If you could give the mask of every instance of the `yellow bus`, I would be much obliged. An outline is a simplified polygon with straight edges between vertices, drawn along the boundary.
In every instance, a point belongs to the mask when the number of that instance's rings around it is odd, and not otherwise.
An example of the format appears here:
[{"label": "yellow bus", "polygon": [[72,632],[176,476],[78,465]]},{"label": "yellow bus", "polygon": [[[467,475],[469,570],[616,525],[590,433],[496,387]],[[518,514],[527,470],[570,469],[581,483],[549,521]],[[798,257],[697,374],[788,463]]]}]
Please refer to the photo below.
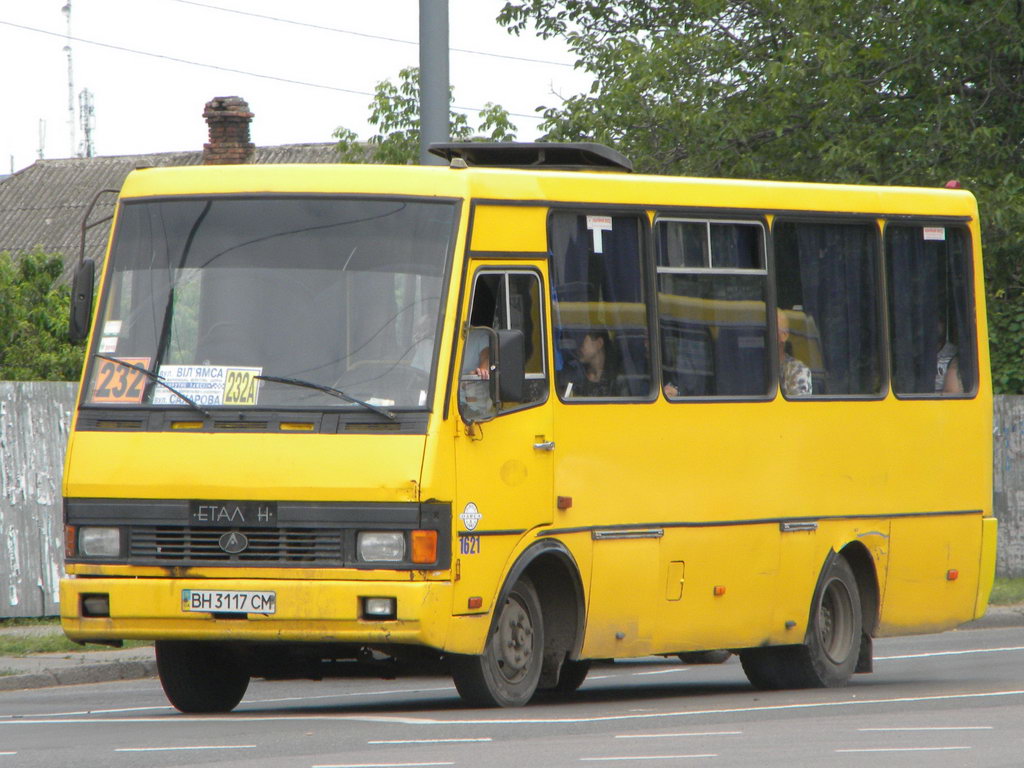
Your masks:
[{"label": "yellow bus", "polygon": [[439,144],[448,166],[221,166],[135,170],[121,191],[94,313],[91,262],[82,263],[74,285],[71,332],[90,339],[63,475],[67,576],[61,583],[61,619],[66,635],[77,641],[155,640],[160,681],[172,705],[185,712],[229,711],[242,700],[250,678],[322,678],[369,668],[391,674],[444,663],[464,699],[480,706],[522,706],[538,693],[571,695],[595,660],[733,652],[753,686],[766,689],[841,685],[871,668],[874,637],[941,631],[983,615],[993,579],[997,526],[992,514],[991,397],[977,207],[967,191],[657,177],[632,174],[627,158],[598,144]]}]

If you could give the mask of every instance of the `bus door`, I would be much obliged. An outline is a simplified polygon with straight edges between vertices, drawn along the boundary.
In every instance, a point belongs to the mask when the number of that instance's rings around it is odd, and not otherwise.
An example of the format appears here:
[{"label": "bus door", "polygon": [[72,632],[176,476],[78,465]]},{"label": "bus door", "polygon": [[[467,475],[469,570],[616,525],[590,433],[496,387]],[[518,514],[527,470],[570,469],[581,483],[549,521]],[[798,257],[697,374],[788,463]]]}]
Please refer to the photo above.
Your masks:
[{"label": "bus door", "polygon": [[[480,261],[471,266],[469,299],[461,325],[466,332],[458,370],[459,409],[462,420],[455,441],[456,479],[456,575],[454,613],[489,611],[501,585],[499,581],[509,557],[524,534],[553,520],[552,465],[554,447],[551,411],[547,404],[549,394],[544,303],[547,265],[539,262],[521,262],[513,266]],[[474,412],[472,390],[488,387],[485,371],[490,369],[485,333],[472,333],[473,328],[520,331],[526,376],[520,400],[500,402],[488,413]],[[475,597],[484,598],[479,606],[470,602]]]}]

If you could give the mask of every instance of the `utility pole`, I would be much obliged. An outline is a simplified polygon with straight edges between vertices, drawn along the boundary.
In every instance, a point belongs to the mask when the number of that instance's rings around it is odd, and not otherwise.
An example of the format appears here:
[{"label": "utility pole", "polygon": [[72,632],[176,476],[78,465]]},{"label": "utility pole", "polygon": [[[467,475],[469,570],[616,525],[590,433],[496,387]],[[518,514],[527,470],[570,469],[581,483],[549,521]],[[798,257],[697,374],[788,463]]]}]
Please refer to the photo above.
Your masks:
[{"label": "utility pole", "polygon": [[91,91],[86,88],[79,93],[79,115],[81,124],[82,138],[79,156],[87,158],[93,157],[94,153],[93,135],[94,129],[95,110]]},{"label": "utility pole", "polygon": [[448,0],[419,0],[420,58],[420,165],[444,165],[444,159],[428,153],[427,147],[433,142],[448,142],[450,137],[449,111],[450,107],[449,70]]}]

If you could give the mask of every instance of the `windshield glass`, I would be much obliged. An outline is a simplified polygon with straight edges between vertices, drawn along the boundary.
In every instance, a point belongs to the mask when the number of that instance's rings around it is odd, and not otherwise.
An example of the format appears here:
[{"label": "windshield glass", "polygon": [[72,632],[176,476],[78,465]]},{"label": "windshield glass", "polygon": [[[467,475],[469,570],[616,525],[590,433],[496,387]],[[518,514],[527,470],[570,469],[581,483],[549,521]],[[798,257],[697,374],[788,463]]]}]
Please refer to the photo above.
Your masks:
[{"label": "windshield glass", "polygon": [[[428,403],[446,264],[454,232],[456,209],[452,202],[315,197],[219,197],[126,202],[120,213],[86,387],[87,404],[184,405],[175,390],[203,407],[350,408],[359,406],[317,386],[384,408],[422,408]],[[296,381],[267,381],[259,376]]]}]

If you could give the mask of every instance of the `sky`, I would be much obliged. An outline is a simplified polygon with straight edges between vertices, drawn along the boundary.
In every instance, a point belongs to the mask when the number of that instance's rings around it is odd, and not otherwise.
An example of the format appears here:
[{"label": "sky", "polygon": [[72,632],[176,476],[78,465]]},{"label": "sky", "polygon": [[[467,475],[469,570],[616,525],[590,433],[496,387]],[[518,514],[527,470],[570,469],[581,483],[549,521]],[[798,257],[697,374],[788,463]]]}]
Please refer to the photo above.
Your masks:
[{"label": "sky", "polygon": [[[0,0],[0,175],[23,169],[40,157],[59,158],[82,154],[84,133],[78,106],[83,89],[91,94],[93,113],[91,137],[94,155],[120,155],[201,149],[208,137],[202,113],[206,101],[219,96],[241,96],[254,114],[250,139],[259,146],[330,141],[336,127],[345,126],[366,140],[374,131],[367,121],[374,85],[387,78],[397,83],[400,69],[418,65],[419,0],[161,0]],[[477,125],[476,112],[492,101],[512,113],[520,141],[538,138],[537,106],[557,106],[563,98],[588,90],[592,78],[572,67],[573,60],[562,41],[542,40],[529,31],[516,38],[495,22],[504,0],[449,0],[450,76],[456,106],[470,112],[470,124]],[[69,95],[74,93],[74,136],[71,130]],[[66,47],[71,43],[71,89]],[[68,36],[67,5],[70,9],[70,42]]]}]

